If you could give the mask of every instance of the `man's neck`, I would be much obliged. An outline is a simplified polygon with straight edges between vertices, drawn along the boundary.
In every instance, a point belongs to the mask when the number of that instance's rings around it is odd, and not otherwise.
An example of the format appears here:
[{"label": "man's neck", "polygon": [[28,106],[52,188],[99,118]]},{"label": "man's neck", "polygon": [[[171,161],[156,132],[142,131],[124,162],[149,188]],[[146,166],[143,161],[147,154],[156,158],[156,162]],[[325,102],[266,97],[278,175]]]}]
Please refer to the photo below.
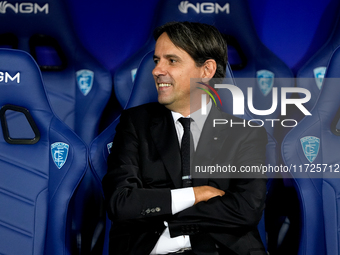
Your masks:
[{"label": "man's neck", "polygon": [[[166,104],[165,107],[167,108],[171,111],[179,113],[183,116],[186,117],[190,115],[195,112],[196,112],[202,108],[201,106],[201,102],[199,100],[198,104],[197,101],[194,105],[194,103],[192,103],[187,106],[180,109],[173,109],[172,107],[168,107]],[[210,101],[210,98],[208,98],[206,104],[208,105]]]}]

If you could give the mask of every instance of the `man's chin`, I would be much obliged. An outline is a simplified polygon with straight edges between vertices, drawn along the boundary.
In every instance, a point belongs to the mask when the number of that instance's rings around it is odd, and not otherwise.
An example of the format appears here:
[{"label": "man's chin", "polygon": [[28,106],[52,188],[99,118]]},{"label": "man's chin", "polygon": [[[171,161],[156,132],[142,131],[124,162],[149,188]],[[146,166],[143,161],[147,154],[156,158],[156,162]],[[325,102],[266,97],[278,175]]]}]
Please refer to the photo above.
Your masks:
[{"label": "man's chin", "polygon": [[163,98],[159,96],[158,97],[158,102],[163,105],[166,106],[166,105],[170,105],[172,103],[169,99]]},{"label": "man's chin", "polygon": [[158,100],[159,104],[160,104],[164,106],[170,110],[172,111],[173,109],[172,108],[172,104],[170,102],[163,100]]}]

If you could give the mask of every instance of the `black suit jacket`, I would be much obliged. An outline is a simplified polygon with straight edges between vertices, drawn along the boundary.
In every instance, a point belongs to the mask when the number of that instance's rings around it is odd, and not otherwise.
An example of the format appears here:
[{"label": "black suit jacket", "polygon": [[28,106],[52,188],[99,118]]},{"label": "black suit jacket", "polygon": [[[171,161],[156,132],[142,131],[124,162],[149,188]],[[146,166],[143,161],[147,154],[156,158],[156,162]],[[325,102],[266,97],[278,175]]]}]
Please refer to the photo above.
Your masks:
[{"label": "black suit jacket", "polygon": [[[171,209],[171,189],[181,188],[181,169],[180,150],[176,132],[171,112],[163,106],[157,103],[151,103],[129,109],[123,112],[119,123],[117,127],[111,153],[108,159],[108,172],[103,180],[103,185],[109,217],[112,221],[112,228],[110,234],[110,254],[149,254],[165,228],[164,221],[168,222],[171,236],[190,235],[193,250],[198,254],[205,254],[204,249],[219,247],[219,254],[265,254],[257,228],[257,224],[261,218],[264,205],[266,190],[266,180],[262,175],[258,178],[234,178],[226,173],[219,178],[215,178],[211,175],[193,179],[193,186],[209,185],[224,190],[226,195],[219,197],[215,197],[206,202],[201,202],[172,216]],[[235,166],[238,170],[242,166],[251,166],[265,164],[265,148],[267,141],[267,135],[264,128],[243,126],[239,124],[230,128],[230,124],[213,126],[213,119],[225,119],[240,123],[242,120],[222,112],[217,108],[213,106],[205,123],[192,164],[200,166],[206,165]]]}]

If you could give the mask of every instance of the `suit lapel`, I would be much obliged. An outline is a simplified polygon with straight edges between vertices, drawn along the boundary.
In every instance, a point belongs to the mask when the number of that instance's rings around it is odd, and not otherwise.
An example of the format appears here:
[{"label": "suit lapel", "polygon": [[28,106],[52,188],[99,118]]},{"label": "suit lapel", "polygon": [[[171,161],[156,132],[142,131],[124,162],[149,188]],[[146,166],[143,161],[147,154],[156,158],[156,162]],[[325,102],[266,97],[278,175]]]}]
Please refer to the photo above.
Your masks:
[{"label": "suit lapel", "polygon": [[[228,125],[217,125],[213,128],[213,119],[225,119],[225,116],[223,116],[221,111],[216,107],[212,106],[211,110],[205,122],[195,154],[193,161],[193,167],[198,166],[207,166],[212,165],[213,160],[221,149],[226,140],[228,136]],[[195,178],[194,181],[194,186],[204,185],[208,183],[208,179],[202,178]]]},{"label": "suit lapel", "polygon": [[180,149],[177,137],[177,134],[174,125],[172,116],[170,111],[163,107],[165,111],[160,111],[159,114],[155,115],[151,124],[150,129],[152,138],[156,146],[158,152],[176,188],[180,188],[182,184],[181,177],[181,166]]}]

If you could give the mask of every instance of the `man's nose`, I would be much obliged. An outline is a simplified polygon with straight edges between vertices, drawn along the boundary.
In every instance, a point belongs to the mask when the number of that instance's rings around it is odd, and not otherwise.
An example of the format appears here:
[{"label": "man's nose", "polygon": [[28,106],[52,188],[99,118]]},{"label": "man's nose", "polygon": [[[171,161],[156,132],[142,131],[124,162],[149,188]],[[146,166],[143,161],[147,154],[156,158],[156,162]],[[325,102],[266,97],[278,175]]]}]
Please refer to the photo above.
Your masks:
[{"label": "man's nose", "polygon": [[153,75],[157,77],[163,75],[167,74],[166,73],[166,69],[163,63],[159,62],[159,64],[158,62],[152,72]]}]

